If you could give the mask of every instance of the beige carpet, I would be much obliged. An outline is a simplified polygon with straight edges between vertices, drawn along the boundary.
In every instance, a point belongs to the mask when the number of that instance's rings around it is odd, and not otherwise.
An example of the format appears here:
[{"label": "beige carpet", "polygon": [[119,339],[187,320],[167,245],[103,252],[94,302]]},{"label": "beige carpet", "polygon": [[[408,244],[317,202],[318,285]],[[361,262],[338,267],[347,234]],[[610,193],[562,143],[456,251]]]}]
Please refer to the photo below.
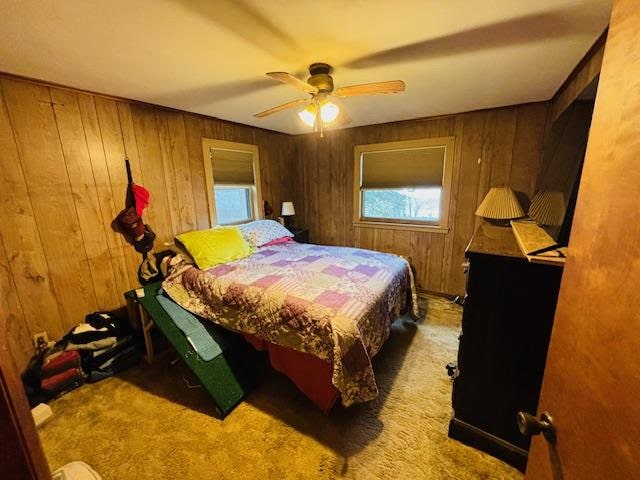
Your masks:
[{"label": "beige carpet", "polygon": [[451,384],[443,366],[456,358],[460,309],[443,299],[428,297],[426,320],[417,326],[403,318],[396,322],[390,339],[375,360],[380,396],[374,401],[347,409],[338,406],[328,417],[321,414],[285,377],[273,372],[223,422],[214,418],[209,397],[200,389],[188,389],[183,381],[184,367],[167,368],[170,355],[162,357],[152,367],[142,364],[121,376],[83,387],[53,402],[54,418],[39,431],[52,469],[74,460],[83,460],[93,467],[106,479],[335,479],[522,479],[518,471],[491,457],[448,438],[447,427],[451,412],[450,404]]}]

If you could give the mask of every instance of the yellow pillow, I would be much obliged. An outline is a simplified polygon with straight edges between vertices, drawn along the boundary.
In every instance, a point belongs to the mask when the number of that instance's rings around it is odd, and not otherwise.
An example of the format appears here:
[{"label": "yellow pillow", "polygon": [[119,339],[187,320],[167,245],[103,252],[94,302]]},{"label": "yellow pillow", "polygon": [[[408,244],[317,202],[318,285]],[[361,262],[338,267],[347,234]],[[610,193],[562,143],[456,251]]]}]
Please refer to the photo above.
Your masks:
[{"label": "yellow pillow", "polygon": [[186,249],[193,258],[200,269],[207,269],[219,264],[225,263],[240,259],[250,255],[253,251],[242,235],[240,231],[237,227],[216,227],[212,229],[186,232],[175,237]]}]

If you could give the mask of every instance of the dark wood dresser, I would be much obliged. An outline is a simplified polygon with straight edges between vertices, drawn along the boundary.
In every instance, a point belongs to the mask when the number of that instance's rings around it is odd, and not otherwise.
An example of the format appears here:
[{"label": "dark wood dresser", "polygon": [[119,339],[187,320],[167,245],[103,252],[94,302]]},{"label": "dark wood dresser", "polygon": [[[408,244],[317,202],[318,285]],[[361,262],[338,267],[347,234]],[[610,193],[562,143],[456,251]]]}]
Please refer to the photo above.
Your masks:
[{"label": "dark wood dresser", "polygon": [[449,436],[493,455],[522,470],[525,469],[530,440],[519,433],[516,421],[517,411],[536,413],[552,325],[563,267],[528,262],[519,249],[511,228],[485,224],[480,226],[467,248],[466,255],[468,259],[467,296],[464,306],[459,349],[452,396],[454,414],[449,427]]}]

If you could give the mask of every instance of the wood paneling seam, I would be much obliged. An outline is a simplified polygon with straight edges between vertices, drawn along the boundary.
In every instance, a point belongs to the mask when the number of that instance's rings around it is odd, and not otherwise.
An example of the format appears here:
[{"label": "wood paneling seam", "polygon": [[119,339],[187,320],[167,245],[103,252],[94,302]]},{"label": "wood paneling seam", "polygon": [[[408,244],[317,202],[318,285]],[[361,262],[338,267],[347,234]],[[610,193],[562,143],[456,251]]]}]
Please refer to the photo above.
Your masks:
[{"label": "wood paneling seam", "polygon": [[[100,211],[101,219],[105,218],[105,214],[100,198],[97,187],[98,183],[96,179],[94,164],[91,151],[87,137],[87,130],[78,98],[77,93],[74,96],[78,105],[79,116],[83,131],[83,135],[89,159],[89,168],[90,168],[94,184],[94,189],[96,194],[98,210]],[[108,233],[105,229],[103,222],[101,221],[105,244],[109,259],[109,263],[114,281],[117,282],[116,277],[117,279],[116,271],[113,264],[113,258],[107,237]],[[93,98],[91,98],[93,104]],[[102,137],[101,142],[102,144]]]},{"label": "wood paneling seam", "polygon": [[[4,242],[4,239],[0,231],[0,243],[1,241],[5,253],[7,257],[7,265],[11,273],[11,277],[9,280],[13,286],[13,287],[16,292],[16,299],[20,307],[22,313],[23,321],[25,327],[30,337],[33,337],[34,333],[29,325],[26,321],[27,316],[24,309],[21,297],[17,294],[18,290],[14,280],[15,276],[11,262],[8,254],[6,254],[7,250],[6,245]],[[7,313],[6,318],[8,323],[9,316]],[[1,294],[6,294],[6,291]]]},{"label": "wood paneling seam", "polygon": [[[5,106],[12,131],[13,131],[14,139],[16,150],[20,163],[19,167],[24,180],[25,188],[28,194],[28,199],[31,210],[34,214],[34,221],[38,238],[38,241],[42,248],[43,243],[39,225],[35,218],[35,213],[32,201],[32,193],[29,188],[24,171],[22,155],[20,148],[16,139],[16,130],[11,110],[8,105],[3,88],[1,92],[2,94],[2,100]],[[53,283],[53,279],[51,276],[51,268],[47,256],[43,251],[43,257],[50,283],[54,287],[53,292],[55,295],[55,286]],[[60,304],[56,301],[56,305],[58,312],[58,318],[61,329],[65,332],[65,328],[63,322],[64,315]],[[20,307],[24,309],[22,303]]]},{"label": "wood paneling seam", "polygon": [[[70,179],[67,160],[64,149],[58,122],[58,116],[54,107],[54,103],[50,88],[46,88],[51,102],[50,106],[54,121],[64,163],[66,176],[73,202],[76,219],[78,226],[78,232],[82,240],[83,248],[85,255],[84,259],[86,262],[92,284],[92,286],[95,285],[95,281],[94,273],[89,261],[89,255],[87,251],[87,243],[85,240],[77,205],[73,186]],[[91,288],[96,306],[97,308],[99,304],[95,288]],[[51,278],[53,282],[55,288],[55,279]]]}]

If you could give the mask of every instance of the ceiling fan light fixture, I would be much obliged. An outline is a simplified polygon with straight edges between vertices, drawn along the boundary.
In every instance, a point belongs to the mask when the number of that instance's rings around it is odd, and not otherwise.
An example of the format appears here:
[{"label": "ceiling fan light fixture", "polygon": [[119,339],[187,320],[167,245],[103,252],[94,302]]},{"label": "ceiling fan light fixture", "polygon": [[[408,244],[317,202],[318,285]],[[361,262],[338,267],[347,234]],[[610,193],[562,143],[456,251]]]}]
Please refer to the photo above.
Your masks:
[{"label": "ceiling fan light fixture", "polygon": [[[327,101],[320,106],[320,116],[323,124],[329,124],[335,121],[339,115],[340,109],[335,103]],[[316,104],[312,103],[298,113],[301,120],[307,125],[311,127],[315,127],[316,117]]]},{"label": "ceiling fan light fixture", "polygon": [[301,120],[308,126],[313,127],[315,123],[316,114],[315,105],[311,104],[301,111],[298,114]]},{"label": "ceiling fan light fixture", "polygon": [[328,124],[336,120],[340,111],[338,106],[333,103],[328,101],[322,104],[320,108],[320,112],[323,123]]}]

